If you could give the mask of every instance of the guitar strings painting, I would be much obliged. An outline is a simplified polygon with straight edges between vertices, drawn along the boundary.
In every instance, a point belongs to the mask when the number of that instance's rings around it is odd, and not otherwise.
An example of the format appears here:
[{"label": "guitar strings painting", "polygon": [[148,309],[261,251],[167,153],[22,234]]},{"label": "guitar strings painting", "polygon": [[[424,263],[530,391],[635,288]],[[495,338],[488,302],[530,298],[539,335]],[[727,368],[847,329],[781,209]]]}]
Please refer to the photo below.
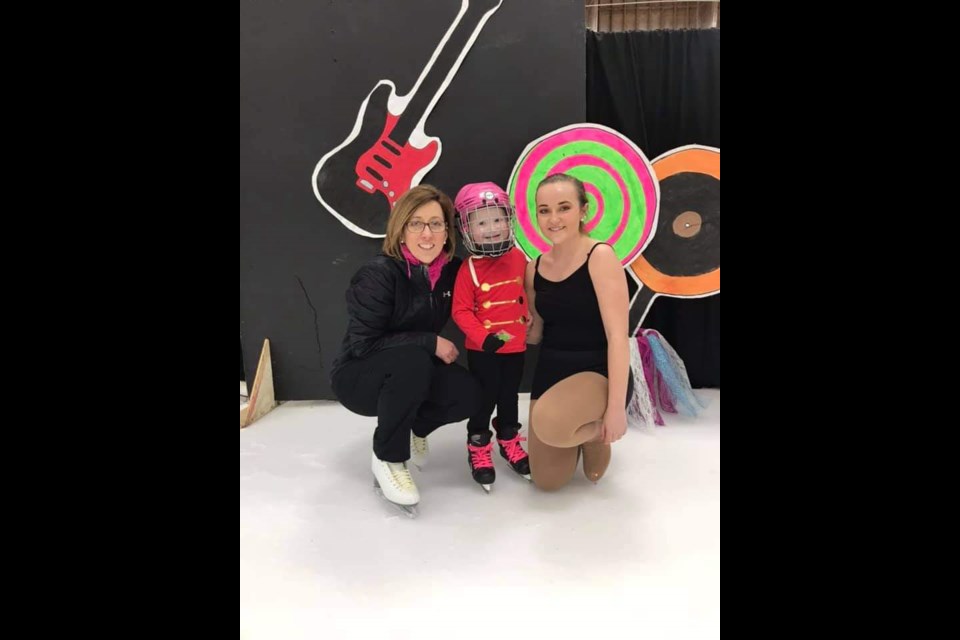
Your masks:
[{"label": "guitar strings painting", "polygon": [[[312,183],[315,196],[324,207],[350,230],[359,235],[374,238],[384,238],[386,223],[391,207],[404,192],[417,185],[438,162],[442,151],[441,139],[425,134],[426,120],[450,83],[488,20],[500,7],[504,0],[463,0],[459,12],[423,69],[414,87],[405,95],[399,96],[392,80],[381,80],[362,102],[353,129],[341,144],[323,156],[314,169]],[[356,189],[343,189],[344,184],[354,184]]]}]

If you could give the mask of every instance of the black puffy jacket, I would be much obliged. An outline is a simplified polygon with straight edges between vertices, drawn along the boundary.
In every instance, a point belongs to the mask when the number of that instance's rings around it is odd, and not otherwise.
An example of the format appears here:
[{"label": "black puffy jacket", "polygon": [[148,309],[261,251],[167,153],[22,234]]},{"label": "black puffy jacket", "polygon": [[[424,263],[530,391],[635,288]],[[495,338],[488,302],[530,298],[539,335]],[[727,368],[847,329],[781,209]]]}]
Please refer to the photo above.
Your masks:
[{"label": "black puffy jacket", "polygon": [[382,350],[410,345],[420,346],[431,355],[435,354],[437,336],[451,316],[453,286],[462,259],[454,257],[444,266],[435,287],[431,292],[426,266],[409,265],[410,277],[407,262],[381,254],[360,268],[351,280],[346,296],[348,316],[347,331],[339,354],[333,363],[332,376],[345,362],[366,357]]}]

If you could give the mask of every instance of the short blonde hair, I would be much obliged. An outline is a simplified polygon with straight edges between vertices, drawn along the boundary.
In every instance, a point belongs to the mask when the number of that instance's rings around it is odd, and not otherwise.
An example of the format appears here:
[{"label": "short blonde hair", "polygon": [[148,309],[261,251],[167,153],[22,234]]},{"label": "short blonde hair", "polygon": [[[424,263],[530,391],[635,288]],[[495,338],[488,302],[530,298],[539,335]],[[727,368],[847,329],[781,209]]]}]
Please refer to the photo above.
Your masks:
[{"label": "short blonde hair", "polygon": [[448,258],[453,258],[456,247],[454,227],[454,210],[453,203],[447,195],[435,187],[428,185],[418,185],[405,192],[396,202],[388,218],[386,233],[382,247],[383,253],[397,259],[403,259],[400,245],[404,235],[406,225],[419,208],[432,201],[438,202],[442,208],[445,222],[447,226],[446,233],[447,237],[444,246]]}]

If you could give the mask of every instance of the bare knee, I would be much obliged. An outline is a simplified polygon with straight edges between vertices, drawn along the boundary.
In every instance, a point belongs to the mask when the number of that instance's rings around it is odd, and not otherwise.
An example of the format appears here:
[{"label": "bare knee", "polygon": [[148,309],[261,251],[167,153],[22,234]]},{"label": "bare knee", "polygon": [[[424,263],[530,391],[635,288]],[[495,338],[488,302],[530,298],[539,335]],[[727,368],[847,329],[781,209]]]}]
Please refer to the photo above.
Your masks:
[{"label": "bare knee", "polygon": [[531,480],[537,488],[546,491],[555,491],[568,484],[576,472],[576,460],[567,460],[566,452],[558,456],[538,456],[539,451],[530,451]]},{"label": "bare knee", "polygon": [[560,437],[555,433],[546,430],[542,431],[538,430],[537,434],[543,444],[553,447],[561,448],[565,443],[565,439]]},{"label": "bare knee", "polygon": [[568,484],[574,475],[564,476],[554,476],[545,478],[537,474],[531,468],[531,477],[534,484],[538,489],[545,491],[555,491],[560,489]]},{"label": "bare knee", "polygon": [[536,433],[542,443],[552,447],[564,449],[573,448],[596,438],[599,433],[599,428],[596,420],[582,425],[557,423],[550,425],[538,426]]}]

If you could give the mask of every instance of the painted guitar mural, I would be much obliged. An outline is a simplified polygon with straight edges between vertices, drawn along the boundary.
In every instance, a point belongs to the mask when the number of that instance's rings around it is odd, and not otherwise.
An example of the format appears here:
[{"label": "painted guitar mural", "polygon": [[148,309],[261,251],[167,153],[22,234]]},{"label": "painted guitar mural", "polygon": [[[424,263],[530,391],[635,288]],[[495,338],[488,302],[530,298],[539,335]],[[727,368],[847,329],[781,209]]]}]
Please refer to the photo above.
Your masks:
[{"label": "painted guitar mural", "polygon": [[398,96],[396,87],[391,80],[380,80],[362,103],[353,129],[343,142],[324,156],[315,167],[312,180],[314,193],[321,204],[354,233],[371,238],[383,238],[390,208],[405,191],[419,183],[438,161],[442,150],[441,139],[425,135],[425,122],[457,71],[487,21],[500,7],[504,0],[462,0],[459,12],[427,63],[413,88],[406,95]]}]

